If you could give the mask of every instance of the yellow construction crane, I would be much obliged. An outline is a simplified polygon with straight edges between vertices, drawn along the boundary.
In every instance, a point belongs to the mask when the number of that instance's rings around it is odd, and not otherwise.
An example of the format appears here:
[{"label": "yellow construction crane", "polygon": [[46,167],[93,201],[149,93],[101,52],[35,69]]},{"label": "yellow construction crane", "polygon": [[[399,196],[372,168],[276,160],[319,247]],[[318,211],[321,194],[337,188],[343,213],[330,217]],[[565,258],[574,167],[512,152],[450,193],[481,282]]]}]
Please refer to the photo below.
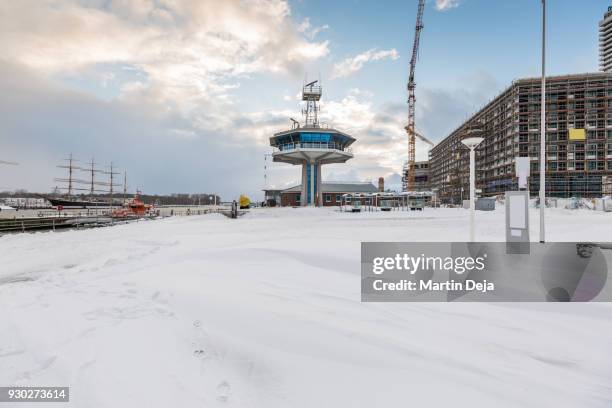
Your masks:
[{"label": "yellow construction crane", "polygon": [[408,91],[408,123],[405,128],[408,136],[408,151],[407,170],[403,176],[403,191],[413,191],[415,182],[415,138],[418,137],[430,143],[429,141],[416,133],[415,128],[415,90],[416,84],[414,79],[420,39],[420,33],[423,28],[422,22],[425,0],[419,0],[417,14],[415,30],[415,34],[410,65],[410,70],[408,83],[407,87]]}]

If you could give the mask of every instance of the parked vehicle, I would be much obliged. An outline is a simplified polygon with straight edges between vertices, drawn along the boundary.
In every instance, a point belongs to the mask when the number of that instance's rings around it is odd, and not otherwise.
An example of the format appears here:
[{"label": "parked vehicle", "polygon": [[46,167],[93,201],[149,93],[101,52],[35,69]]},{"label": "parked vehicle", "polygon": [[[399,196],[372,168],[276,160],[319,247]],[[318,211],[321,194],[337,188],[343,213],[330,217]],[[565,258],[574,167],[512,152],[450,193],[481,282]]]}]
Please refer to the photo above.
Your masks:
[{"label": "parked vehicle", "polygon": [[380,206],[380,210],[383,211],[391,211],[393,207],[393,202],[390,200],[382,200]]}]

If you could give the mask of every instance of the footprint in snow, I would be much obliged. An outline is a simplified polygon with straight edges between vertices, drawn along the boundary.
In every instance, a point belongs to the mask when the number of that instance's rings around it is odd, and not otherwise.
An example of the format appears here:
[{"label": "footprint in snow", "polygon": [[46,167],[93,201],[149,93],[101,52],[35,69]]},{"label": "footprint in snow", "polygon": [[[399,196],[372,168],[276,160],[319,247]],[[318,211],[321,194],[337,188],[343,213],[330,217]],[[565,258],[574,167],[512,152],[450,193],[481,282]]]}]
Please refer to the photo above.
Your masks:
[{"label": "footprint in snow", "polygon": [[231,388],[230,384],[226,381],[222,381],[217,387],[217,400],[222,401],[220,402],[225,402],[229,399]]},{"label": "footprint in snow", "polygon": [[191,343],[194,348],[193,355],[195,357],[204,360],[208,357],[208,353],[205,351],[207,347],[206,346],[208,343],[208,339],[206,334],[202,328],[202,323],[198,320],[193,321],[193,325],[195,332],[195,337]]}]

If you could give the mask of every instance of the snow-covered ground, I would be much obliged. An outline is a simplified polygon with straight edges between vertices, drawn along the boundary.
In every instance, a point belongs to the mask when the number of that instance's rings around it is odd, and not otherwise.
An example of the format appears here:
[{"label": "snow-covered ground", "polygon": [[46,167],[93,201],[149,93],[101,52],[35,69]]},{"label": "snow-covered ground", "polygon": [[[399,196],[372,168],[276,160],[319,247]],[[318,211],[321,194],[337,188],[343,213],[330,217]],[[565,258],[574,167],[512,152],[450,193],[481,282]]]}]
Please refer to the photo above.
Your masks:
[{"label": "snow-covered ground", "polygon": [[[478,303],[360,303],[360,241],[466,241],[468,212],[460,209],[427,209],[423,212],[341,214],[331,209],[259,209],[235,221],[218,215],[183,217],[99,229],[0,236],[0,385],[71,386],[71,407],[438,407],[612,407],[612,304]],[[550,241],[612,241],[612,213],[548,209],[547,232]],[[477,213],[477,240],[504,240],[504,210]],[[532,210],[532,240],[538,240],[537,212]]]}]

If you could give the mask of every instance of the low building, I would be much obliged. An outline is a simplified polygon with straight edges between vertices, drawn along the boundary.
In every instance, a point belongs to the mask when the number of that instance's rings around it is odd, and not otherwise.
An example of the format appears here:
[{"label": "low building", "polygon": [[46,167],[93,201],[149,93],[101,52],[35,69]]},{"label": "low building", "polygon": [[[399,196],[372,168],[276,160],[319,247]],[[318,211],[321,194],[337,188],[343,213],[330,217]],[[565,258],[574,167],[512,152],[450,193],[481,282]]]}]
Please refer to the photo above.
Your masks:
[{"label": "low building", "polygon": [[[321,183],[321,201],[323,206],[339,206],[341,203],[342,194],[375,193],[379,190],[371,183]],[[302,186],[299,185],[280,191],[280,206],[286,206],[297,207],[301,205],[302,201]],[[265,190],[266,199],[274,197],[278,190]]]},{"label": "low building", "polygon": [[5,205],[16,208],[23,209],[37,209],[50,208],[51,206],[50,202],[44,198],[24,197],[7,197],[2,199]]},{"label": "low building", "polygon": [[264,201],[266,206],[273,207],[280,206],[281,204],[281,195],[282,189],[264,189]]}]

